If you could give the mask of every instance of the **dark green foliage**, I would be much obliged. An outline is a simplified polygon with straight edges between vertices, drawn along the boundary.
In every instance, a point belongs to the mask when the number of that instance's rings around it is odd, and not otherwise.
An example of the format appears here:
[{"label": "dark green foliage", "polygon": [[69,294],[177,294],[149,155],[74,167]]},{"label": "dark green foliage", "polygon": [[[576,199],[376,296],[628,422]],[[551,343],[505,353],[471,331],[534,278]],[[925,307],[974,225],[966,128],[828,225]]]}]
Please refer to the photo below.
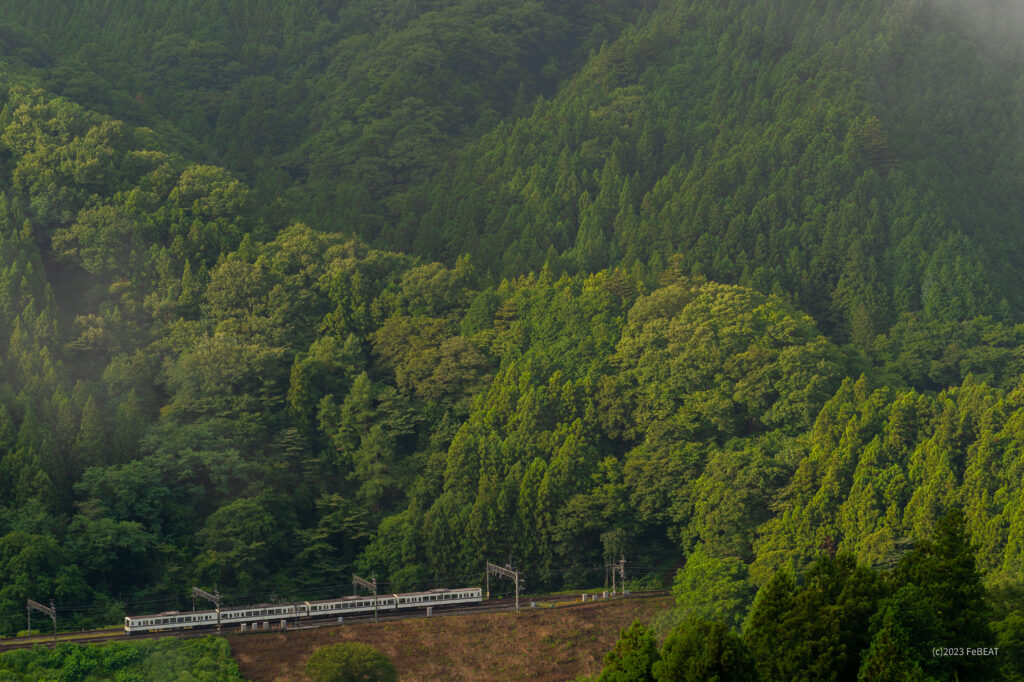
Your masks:
[{"label": "dark green foliage", "polygon": [[834,557],[821,557],[807,572],[799,586],[785,573],[778,574],[758,593],[744,630],[744,636],[758,660],[759,670],[764,680],[856,680],[862,652],[870,642],[870,622],[885,591],[880,576],[865,567],[857,565],[851,556],[841,554]]},{"label": "dark green foliage", "polygon": [[[988,648],[996,646],[996,638],[990,626],[992,614],[971,543],[966,531],[966,516],[962,510],[954,508],[939,520],[931,537],[902,558],[894,573],[895,584],[911,587],[917,599],[897,599],[902,616],[907,622],[910,640],[920,659],[925,660],[933,646],[946,646],[945,642],[963,642],[963,647]],[[923,669],[938,679],[963,680],[991,680],[997,671],[997,661],[989,656],[965,656],[942,660],[928,660]],[[908,608],[899,601],[927,605],[926,610],[915,618],[913,607]]]},{"label": "dark green foliage", "polygon": [[665,681],[695,682],[709,680],[718,680],[722,682],[756,682],[759,678],[754,657],[741,637],[720,622],[700,619],[687,619],[670,633],[663,644],[659,660],[653,666],[654,680]]},{"label": "dark green foliage", "polygon": [[[189,584],[215,585],[240,601],[334,596],[350,572],[373,573],[396,591],[476,582],[482,561],[512,558],[534,590],[597,585],[605,563],[626,556],[631,567],[677,566],[676,610],[658,630],[692,616],[740,627],[765,679],[843,679],[912,676],[1019,674],[1017,659],[933,661],[927,646],[957,638],[1015,648],[1024,601],[987,612],[982,584],[1019,584],[1024,566],[1024,405],[1021,312],[1021,52],[1003,29],[977,39],[978,16],[921,2],[498,2],[494,0],[99,3],[1,1],[0,66],[0,628],[18,630],[24,598],[58,600],[71,627],[181,606]],[[734,652],[735,636],[704,624],[672,641],[682,667],[721,664],[692,655],[698,632]],[[964,510],[961,521],[939,521],[950,507]]]},{"label": "dark green foliage", "polygon": [[858,676],[859,681],[876,680],[927,680],[925,669],[948,669],[947,662],[931,655],[932,646],[941,646],[938,636],[936,614],[928,610],[929,596],[927,592],[915,586],[906,586],[892,598],[884,601],[873,620],[873,637],[869,647],[863,656]]},{"label": "dark green foliage", "polygon": [[[508,276],[552,261],[568,269],[590,271],[610,264],[642,262],[658,269],[671,259],[684,271],[768,291],[785,290],[830,331],[867,349],[899,312],[923,311],[927,318],[949,322],[996,312],[1003,298],[1020,307],[1012,273],[1017,240],[1009,236],[1022,208],[1006,184],[1019,160],[1008,149],[1020,139],[1022,118],[1009,75],[986,60],[927,4],[868,2],[849,12],[839,4],[751,2],[747,3],[667,2],[603,50],[549,102],[539,103],[528,118],[508,122],[464,150],[457,164],[424,193],[427,211],[406,217],[409,233],[444,236],[433,252],[451,257],[469,250],[482,266]],[[990,119],[998,134],[980,133],[988,153],[948,133],[952,124],[980,132]],[[906,105],[923,83],[930,83],[924,104]],[[997,238],[1006,251],[987,255],[982,242]],[[961,102],[949,121],[937,113],[948,109],[939,100]],[[927,23],[932,32],[913,29]]]},{"label": "dark green foliage", "polygon": [[638,621],[634,621],[628,628],[623,628],[614,649],[605,655],[604,666],[598,679],[599,682],[653,682],[652,669],[659,659],[659,655],[657,642],[652,632]]},{"label": "dark green foliage", "polygon": [[[737,679],[794,680],[963,680],[1018,679],[1022,671],[1019,654],[1021,627],[1019,586],[1004,582],[984,589],[975,566],[975,553],[964,533],[964,513],[956,509],[943,515],[931,536],[905,555],[894,569],[885,571],[856,564],[850,555],[824,555],[796,580],[786,571],[779,571],[759,590],[744,626],[742,640],[692,589],[686,594],[678,590],[694,572],[688,565],[695,562],[698,570],[715,564],[700,551],[694,553],[677,581],[679,622],[668,635],[653,669],[655,679],[729,679],[728,661],[751,667]],[[637,623],[631,631],[623,631],[615,650],[606,657],[606,673],[613,673],[624,651],[634,651],[642,631]],[[994,622],[991,602],[998,605],[1002,619]],[[716,592],[716,577],[706,581],[711,592]],[[692,615],[696,613],[712,614],[710,619]],[[964,641],[964,645],[949,646],[950,641]]]},{"label": "dark green foliage", "polygon": [[1000,669],[1006,679],[1015,681],[1024,678],[1024,614],[1020,611],[1014,611],[1005,618],[992,624],[992,628],[997,637],[996,641],[1000,651],[1000,656],[998,662]]},{"label": "dark green foliage", "polygon": [[348,642],[319,648],[309,658],[305,667],[306,675],[315,682],[397,682],[398,676],[394,666],[388,658],[372,646],[356,642]]}]

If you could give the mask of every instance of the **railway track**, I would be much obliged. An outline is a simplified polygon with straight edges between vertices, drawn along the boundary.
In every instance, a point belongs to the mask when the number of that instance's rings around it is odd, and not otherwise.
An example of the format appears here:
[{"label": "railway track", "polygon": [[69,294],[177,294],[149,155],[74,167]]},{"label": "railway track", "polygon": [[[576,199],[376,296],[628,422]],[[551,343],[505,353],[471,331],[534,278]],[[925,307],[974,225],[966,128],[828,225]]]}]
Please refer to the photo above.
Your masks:
[{"label": "railway track", "polygon": [[[116,641],[132,641],[168,637],[191,638],[218,634],[214,628],[197,628],[173,632],[138,633],[129,636],[122,631],[98,630],[58,633],[56,643],[99,644]],[[431,616],[427,616],[425,609],[417,609],[411,612],[382,611],[378,615],[376,622],[384,623],[407,619],[507,612],[514,611],[516,599],[511,598],[485,600],[479,604],[448,607],[439,606],[433,607]],[[577,593],[520,597],[520,611],[531,611],[531,604],[536,604],[535,608],[565,608],[584,604]],[[373,614],[361,614],[345,617],[340,625],[337,618],[306,618],[288,625],[283,632],[343,626],[350,624],[375,622]],[[0,652],[17,649],[30,648],[37,645],[53,645],[53,636],[39,636],[0,640]],[[221,635],[246,636],[282,632],[280,627],[248,628],[243,632],[235,625],[222,628]],[[668,595],[668,590],[651,591],[631,593],[628,597],[616,596],[614,600],[658,597]],[[588,603],[608,603],[612,598],[602,599],[597,595],[588,595]]]}]

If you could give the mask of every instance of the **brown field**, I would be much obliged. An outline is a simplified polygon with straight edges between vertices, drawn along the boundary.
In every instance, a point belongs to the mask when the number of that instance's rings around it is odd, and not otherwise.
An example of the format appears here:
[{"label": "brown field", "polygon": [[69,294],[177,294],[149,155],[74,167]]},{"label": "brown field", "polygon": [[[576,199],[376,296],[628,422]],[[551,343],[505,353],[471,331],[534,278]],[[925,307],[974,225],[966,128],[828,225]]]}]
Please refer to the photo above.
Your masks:
[{"label": "brown field", "polygon": [[620,629],[638,618],[646,622],[658,611],[672,607],[671,596],[592,603],[551,609],[527,610],[520,614],[505,613],[418,618],[389,623],[363,623],[303,631],[227,636],[245,678],[258,681],[307,681],[302,671],[309,656],[318,647],[339,642],[357,641],[372,644],[388,656],[395,664],[401,680],[464,680],[469,681],[502,680],[562,681],[599,672],[604,654],[614,645]]}]

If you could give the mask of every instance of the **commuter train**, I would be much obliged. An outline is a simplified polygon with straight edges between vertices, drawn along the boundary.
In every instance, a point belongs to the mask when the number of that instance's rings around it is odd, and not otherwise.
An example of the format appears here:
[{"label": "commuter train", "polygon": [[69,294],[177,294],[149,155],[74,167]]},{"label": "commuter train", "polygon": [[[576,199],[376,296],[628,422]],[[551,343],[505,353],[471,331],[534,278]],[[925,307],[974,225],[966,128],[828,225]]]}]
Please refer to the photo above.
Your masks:
[{"label": "commuter train", "polygon": [[[250,625],[314,617],[328,617],[381,612],[391,610],[478,603],[482,602],[482,590],[478,587],[455,589],[439,588],[424,592],[370,596],[349,596],[326,600],[286,604],[266,604],[220,609],[220,626],[230,626],[244,624]],[[216,626],[218,622],[218,610],[209,610],[182,612],[166,612],[153,615],[131,616],[125,617],[125,632],[129,634]]]}]

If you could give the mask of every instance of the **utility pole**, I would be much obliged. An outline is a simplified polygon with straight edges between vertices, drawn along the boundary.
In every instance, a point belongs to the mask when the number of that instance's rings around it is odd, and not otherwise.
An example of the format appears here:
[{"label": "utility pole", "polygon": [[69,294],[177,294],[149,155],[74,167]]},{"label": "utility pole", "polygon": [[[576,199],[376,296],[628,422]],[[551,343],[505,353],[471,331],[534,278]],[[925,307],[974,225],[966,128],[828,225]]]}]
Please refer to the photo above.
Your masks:
[{"label": "utility pole", "polygon": [[487,595],[489,599],[489,577],[492,573],[499,577],[504,577],[514,581],[515,585],[515,597],[516,601],[515,610],[519,613],[519,598],[521,581],[520,576],[520,572],[512,567],[510,563],[502,567],[486,562],[487,582]]},{"label": "utility pole", "polygon": [[217,625],[218,635],[221,631],[221,616],[220,609],[222,597],[216,587],[214,592],[210,593],[193,586],[192,591],[193,600],[197,597],[204,599],[213,603],[215,606],[217,617]]},{"label": "utility pole", "polygon": [[353,575],[353,582],[354,594],[358,596],[358,587],[361,586],[372,591],[374,599],[374,614],[375,622],[378,621],[377,585],[375,576],[372,576],[372,581],[367,581],[354,574]]},{"label": "utility pole", "polygon": [[53,601],[51,598],[49,607],[43,605],[33,600],[29,599],[27,601],[28,627],[29,635],[31,635],[31,612],[33,609],[51,617],[53,624],[53,637],[54,649],[56,649],[57,643],[57,626],[56,609]]},{"label": "utility pole", "polygon": [[611,584],[613,597],[616,593],[616,576],[620,577],[619,584],[625,592],[625,560],[623,556],[619,561],[605,564],[606,574],[606,587],[607,585],[607,575],[610,570],[612,583]]}]

